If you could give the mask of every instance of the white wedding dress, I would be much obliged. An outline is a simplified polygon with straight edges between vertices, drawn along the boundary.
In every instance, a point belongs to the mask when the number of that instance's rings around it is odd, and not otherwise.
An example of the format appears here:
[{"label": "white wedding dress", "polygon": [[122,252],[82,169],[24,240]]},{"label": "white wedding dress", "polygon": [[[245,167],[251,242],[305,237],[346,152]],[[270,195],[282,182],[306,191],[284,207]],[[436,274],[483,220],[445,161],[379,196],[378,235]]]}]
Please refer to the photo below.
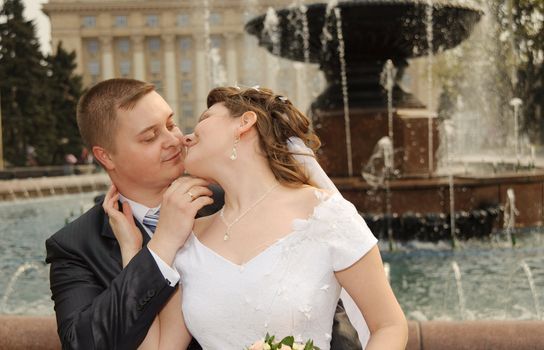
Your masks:
[{"label": "white wedding dress", "polygon": [[191,234],[183,248],[178,253],[174,263],[181,276],[181,285],[183,289],[182,309],[187,328],[205,350],[242,350],[268,334],[281,338],[292,334],[298,342],[313,339],[315,345],[324,350],[330,349],[330,344],[333,319],[341,288],[333,273],[347,268],[364,256],[378,242],[354,206],[338,193],[330,195],[315,191],[320,201],[309,218],[294,220],[291,233],[273,244],[243,265],[234,264],[201,243],[195,235]]}]

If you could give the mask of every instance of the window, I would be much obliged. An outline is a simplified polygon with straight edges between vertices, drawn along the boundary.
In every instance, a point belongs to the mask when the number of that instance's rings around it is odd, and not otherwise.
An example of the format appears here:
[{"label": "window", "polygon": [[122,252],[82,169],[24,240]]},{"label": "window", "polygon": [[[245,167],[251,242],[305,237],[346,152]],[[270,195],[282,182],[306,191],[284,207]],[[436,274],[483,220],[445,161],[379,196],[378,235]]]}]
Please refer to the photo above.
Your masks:
[{"label": "window", "polygon": [[99,49],[99,45],[98,40],[92,39],[87,41],[87,51],[92,55],[96,54],[97,53]]},{"label": "window", "polygon": [[182,115],[184,118],[191,119],[194,117],[193,113],[193,107],[191,103],[183,103],[182,101]]},{"label": "window", "polygon": [[157,15],[148,15],[147,18],[146,23],[148,27],[158,27],[159,23],[159,19]]},{"label": "window", "polygon": [[125,15],[117,15],[119,16],[115,16],[115,27],[127,27],[128,21],[127,16]]},{"label": "window", "polygon": [[131,73],[131,62],[129,61],[121,61],[120,64],[120,72],[123,77],[126,77],[130,75]]},{"label": "window", "polygon": [[181,50],[185,51],[186,50],[190,50],[192,46],[192,38],[188,37],[183,37],[185,38],[181,38],[180,41],[179,40]]},{"label": "window", "polygon": [[192,66],[192,60],[187,58],[182,58],[180,64],[180,71],[183,73],[187,73],[191,72]]},{"label": "window", "polygon": [[83,19],[83,27],[86,28],[92,28],[96,27],[96,16],[84,16]]},{"label": "window", "polygon": [[211,36],[210,41],[211,39],[211,48],[218,48],[218,49],[222,47],[223,42],[223,38],[220,36]]},{"label": "window", "polygon": [[88,70],[90,75],[94,77],[98,76],[100,73],[100,63],[96,61],[92,61],[88,63]]},{"label": "window", "polygon": [[155,52],[160,51],[161,43],[161,42],[159,38],[150,38],[148,41],[148,47],[151,52]]},{"label": "window", "polygon": [[124,53],[128,53],[130,49],[130,43],[129,39],[123,38],[124,39],[119,39],[117,42],[117,47],[120,52]]},{"label": "window", "polygon": [[187,95],[191,93],[193,88],[191,80],[182,80],[181,84],[182,86],[182,93],[185,95]]},{"label": "window", "polygon": [[221,24],[222,20],[222,15],[219,13],[215,12],[211,12],[209,18],[210,24],[212,25],[216,25]]},{"label": "window", "polygon": [[159,60],[152,60],[150,63],[150,69],[152,74],[160,74],[161,70],[161,61]]},{"label": "window", "polygon": [[184,27],[189,25],[190,23],[190,16],[187,14],[179,14],[177,17],[177,26],[179,26]]}]

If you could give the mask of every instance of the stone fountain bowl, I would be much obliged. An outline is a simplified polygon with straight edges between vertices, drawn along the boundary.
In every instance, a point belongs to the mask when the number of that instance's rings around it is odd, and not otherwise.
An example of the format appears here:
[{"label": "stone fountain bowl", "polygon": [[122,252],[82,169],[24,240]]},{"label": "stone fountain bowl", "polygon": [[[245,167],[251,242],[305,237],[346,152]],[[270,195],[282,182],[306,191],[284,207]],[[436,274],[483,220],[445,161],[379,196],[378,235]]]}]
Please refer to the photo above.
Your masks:
[{"label": "stone fountain bowl", "polygon": [[[427,54],[427,0],[351,0],[338,2],[341,13],[345,52],[347,61],[365,61],[372,58],[391,59],[398,61]],[[454,47],[468,37],[473,27],[483,14],[482,10],[470,0],[433,0],[433,52],[438,52]],[[249,21],[245,27],[247,32],[257,37],[261,46],[265,47],[271,52],[292,60],[305,61],[305,55],[302,25],[302,12],[297,6],[277,10],[279,43],[275,45],[273,38],[268,32],[263,31],[266,15],[259,16]],[[309,61],[315,63],[323,63],[333,58],[337,60],[337,50],[338,45],[336,25],[336,16],[326,16],[327,2],[316,2],[306,6],[309,40]],[[327,47],[323,48],[322,35],[325,22],[332,39],[326,43]]]},{"label": "stone fountain bowl", "polygon": [[[309,4],[305,7],[306,17],[300,7],[290,7],[278,10],[275,16],[262,15],[251,20],[246,25],[246,31],[259,39],[260,45],[265,47],[273,54],[297,61],[319,63],[327,81],[327,87],[316,99],[312,105],[312,110],[327,110],[340,109],[344,104],[339,50],[337,9],[340,13],[345,59],[345,68],[350,107],[368,107],[387,108],[387,95],[381,83],[380,77],[386,61],[391,60],[397,69],[393,86],[393,103],[394,107],[419,108],[425,107],[415,96],[403,90],[400,84],[409,58],[425,55],[429,52],[427,14],[429,0],[351,0],[337,2],[335,8],[329,11],[326,1]],[[471,30],[483,14],[482,10],[468,0],[432,0],[432,52],[439,52],[456,46],[470,35]],[[264,23],[277,23],[272,26]]]}]

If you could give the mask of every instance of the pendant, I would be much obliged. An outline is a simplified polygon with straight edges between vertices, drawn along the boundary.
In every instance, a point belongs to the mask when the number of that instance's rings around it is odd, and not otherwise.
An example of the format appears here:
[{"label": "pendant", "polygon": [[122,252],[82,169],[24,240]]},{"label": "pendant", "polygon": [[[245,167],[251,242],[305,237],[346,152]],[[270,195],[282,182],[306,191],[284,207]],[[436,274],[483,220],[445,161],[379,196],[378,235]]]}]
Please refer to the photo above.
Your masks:
[{"label": "pendant", "polygon": [[223,240],[225,241],[229,240],[230,237],[229,236],[228,232],[225,232]]}]

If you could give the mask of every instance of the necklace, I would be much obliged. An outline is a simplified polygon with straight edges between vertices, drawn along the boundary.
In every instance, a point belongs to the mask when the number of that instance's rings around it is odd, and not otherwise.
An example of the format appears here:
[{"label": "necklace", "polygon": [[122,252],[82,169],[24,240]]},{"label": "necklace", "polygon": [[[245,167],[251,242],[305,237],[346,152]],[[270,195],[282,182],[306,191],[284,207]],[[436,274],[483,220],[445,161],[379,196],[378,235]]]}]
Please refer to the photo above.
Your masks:
[{"label": "necklace", "polygon": [[226,226],[226,231],[224,235],[223,240],[225,241],[229,240],[230,236],[230,230],[233,225],[234,225],[241,219],[252,209],[258,205],[259,203],[263,201],[268,194],[272,192],[275,188],[279,186],[279,183],[276,184],[269,189],[255,202],[250,206],[240,215],[236,218],[230,223],[227,222],[224,216],[224,211],[225,207],[223,206],[220,212],[220,217],[223,222]]}]

